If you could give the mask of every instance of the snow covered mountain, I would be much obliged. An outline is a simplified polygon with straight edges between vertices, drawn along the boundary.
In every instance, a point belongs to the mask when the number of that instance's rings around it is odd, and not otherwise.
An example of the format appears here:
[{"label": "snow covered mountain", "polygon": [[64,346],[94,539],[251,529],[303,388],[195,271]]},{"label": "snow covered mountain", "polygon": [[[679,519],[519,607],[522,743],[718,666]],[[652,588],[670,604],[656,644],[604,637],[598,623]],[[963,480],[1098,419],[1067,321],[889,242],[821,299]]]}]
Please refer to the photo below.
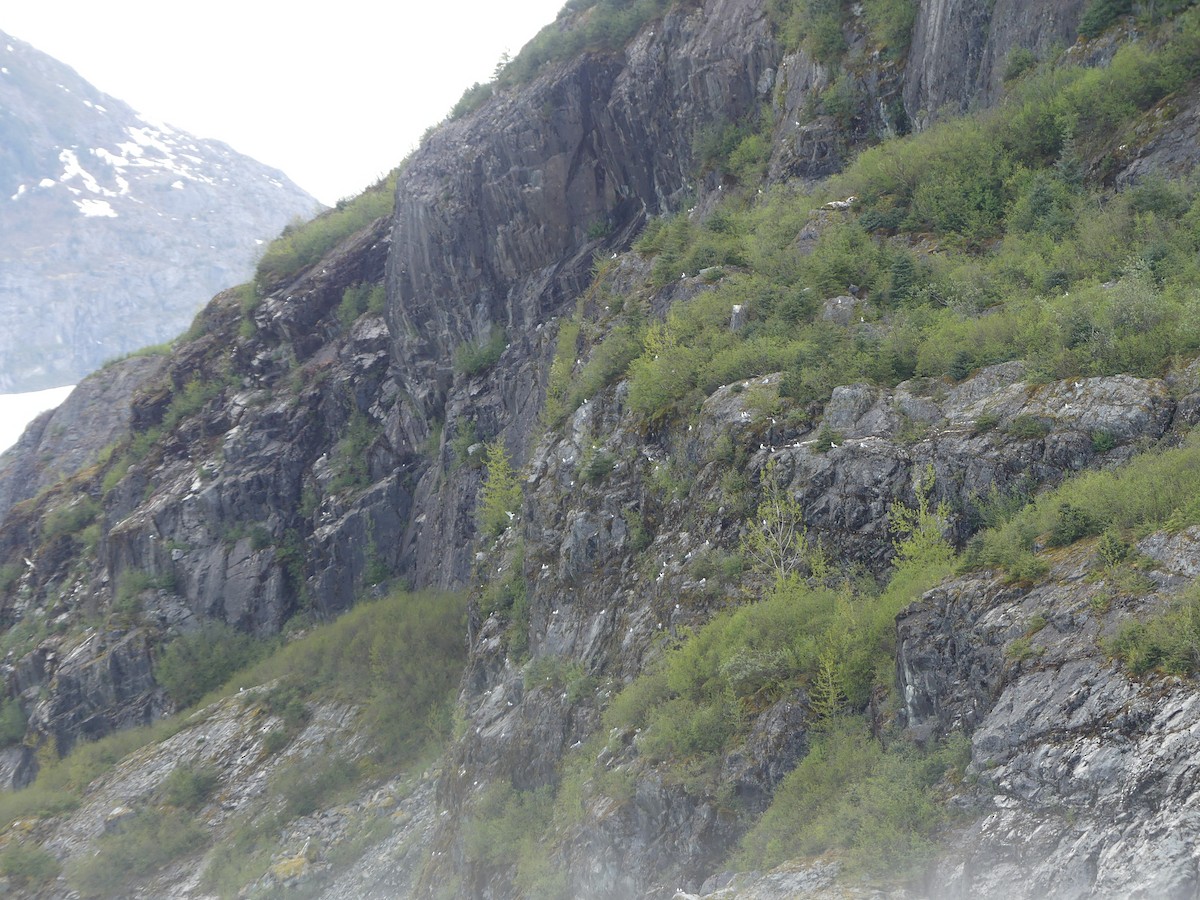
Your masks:
[{"label": "snow covered mountain", "polygon": [[248,278],[258,249],[292,219],[312,215],[320,205],[277,170],[240,155],[222,142],[200,139],[139,115],[128,105],[97,90],[74,71],[27,44],[0,32],[0,392],[30,390],[74,382],[108,358],[177,336],[212,293]]}]

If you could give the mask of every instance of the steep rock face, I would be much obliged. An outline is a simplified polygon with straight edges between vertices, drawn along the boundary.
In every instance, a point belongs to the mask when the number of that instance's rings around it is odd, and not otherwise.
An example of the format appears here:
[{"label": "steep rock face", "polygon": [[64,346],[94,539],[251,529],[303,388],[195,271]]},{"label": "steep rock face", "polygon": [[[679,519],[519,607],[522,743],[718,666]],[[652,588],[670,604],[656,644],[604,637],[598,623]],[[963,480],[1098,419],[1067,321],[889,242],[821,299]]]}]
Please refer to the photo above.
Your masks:
[{"label": "steep rock face", "polygon": [[[1126,459],[1139,441],[1159,441],[1175,419],[1176,403],[1164,382],[1121,376],[1079,379],[1042,385],[1026,384],[1019,362],[988,368],[959,385],[916,381],[902,383],[889,393],[863,384],[836,388],[816,428],[781,448],[769,448],[803,503],[809,528],[836,556],[883,562],[890,550],[887,540],[887,512],[892,501],[913,502],[915,485],[932,470],[938,496],[954,509],[954,538],[961,543],[975,528],[971,512],[992,495],[1030,494],[1037,486],[1058,483],[1066,474]],[[816,441],[820,434],[834,434],[833,447]],[[1104,436],[1107,450],[1097,451],[1097,436]]]},{"label": "steep rock face", "polygon": [[[714,2],[701,10],[679,9],[645,29],[621,59],[604,54],[569,63],[436,135],[401,174],[396,219],[379,221],[308,270],[277,284],[250,310],[236,293],[221,295],[204,314],[205,335],[182,346],[131,401],[134,431],[163,427],[163,435],[103,497],[106,537],[89,572],[75,571],[69,537],[39,545],[37,514],[18,510],[0,528],[5,559],[26,548],[37,550],[3,614],[14,621],[40,605],[58,616],[110,601],[124,575],[141,571],[156,581],[136,598],[143,618],[126,639],[134,650],[210,616],[268,635],[308,601],[322,614],[336,615],[369,587],[374,568],[424,584],[462,585],[488,567],[524,580],[530,617],[522,632],[535,666],[523,667],[510,653],[509,621],[475,612],[463,698],[463,731],[426,806],[420,840],[438,854],[412,892],[434,894],[465,872],[464,891],[482,896],[512,896],[512,873],[501,865],[468,867],[463,829],[489,786],[535,789],[555,783],[563,757],[597,730],[601,702],[658,656],[669,637],[704,621],[740,590],[703,571],[707,552],[736,549],[749,510],[728,508],[711,455],[724,435],[755,478],[773,460],[828,549],[878,574],[892,550],[886,519],[891,501],[908,502],[931,466],[940,496],[952,503],[954,538],[970,533],[971,505],[988,491],[1028,490],[1085,467],[1119,463],[1141,444],[1167,439],[1200,408],[1186,385],[1122,376],[1034,385],[1014,363],[988,369],[961,383],[910,381],[891,390],[845,384],[806,421],[776,422],[751,398],[779,390],[777,375],[719,388],[688,427],[649,429],[628,413],[623,384],[600,391],[530,448],[559,316],[586,279],[592,252],[621,250],[643,216],[682,201],[694,131],[765,97],[772,52],[757,4]],[[618,735],[606,764],[635,784],[629,802],[588,807],[588,825],[559,857],[573,895],[598,898],[725,888],[708,879],[742,828],[719,802],[636,764],[635,735]],[[910,726],[923,736],[959,724],[985,731],[1014,668],[1004,654],[1017,595],[981,579],[910,614],[901,657]],[[103,672],[102,652],[60,666],[70,647],[49,635],[16,677],[38,732],[68,742],[151,714],[157,698],[134,658],[127,683],[114,676],[81,694],[84,673]],[[777,783],[806,751],[807,698],[799,693],[771,707],[721,769],[747,810],[761,810]],[[480,486],[479,443],[498,436],[526,466],[525,503],[516,529],[482,553],[473,514]],[[338,887],[341,897],[408,890],[421,861],[409,854],[397,872],[373,870]],[[336,310],[347,288],[386,278],[388,311],[345,324]],[[499,359],[475,372],[456,371],[451,356],[463,342],[482,340],[493,325],[509,332]],[[686,278],[660,292],[638,297],[653,312],[707,289],[701,278]],[[217,388],[196,413],[175,420],[170,409],[194,379]],[[1088,648],[1077,648],[1084,675],[1127,688]],[[1047,810],[1025,806],[1004,840],[1034,831]],[[831,874],[808,869],[775,897],[829,884]],[[614,277],[644,288],[646,264],[623,258]],[[855,328],[852,302],[829,305],[829,322]],[[959,872],[945,878],[998,893],[1002,884]],[[1001,838],[989,839],[978,858],[999,858]],[[599,687],[575,697],[578,674]],[[1001,626],[986,617],[993,604],[1006,610]],[[626,75],[642,65],[650,87]]]},{"label": "steep rock face", "polygon": [[[726,587],[697,573],[706,552],[735,550],[745,521],[721,506],[720,468],[710,457],[717,436],[725,435],[758,475],[770,461],[800,504],[809,531],[835,559],[859,561],[872,571],[883,571],[893,550],[888,520],[892,503],[914,504],[918,486],[932,467],[938,496],[950,506],[952,537],[964,538],[975,529],[974,509],[993,492],[1028,491],[1090,466],[1116,464],[1144,442],[1164,440],[1178,407],[1163,381],[1120,376],[1031,386],[1019,364],[1002,364],[958,384],[910,382],[888,392],[859,384],[837,388],[820,417],[798,432],[776,422],[755,403],[755,391],[777,391],[778,375],[721,388],[710,397],[685,441],[646,441],[623,409],[624,385],[590,399],[553,438],[538,446],[529,461],[523,571],[529,597],[528,645],[535,660],[577,661],[602,683],[634,675],[682,628],[701,624],[729,598]],[[709,798],[638,764],[628,734],[608,765],[636,780],[636,790],[625,805],[591,809],[562,860],[573,895],[582,897],[671,896],[676,888],[697,891],[742,833],[742,821]],[[489,618],[476,635],[464,693],[471,730],[448,766],[440,795],[453,814],[439,837],[445,867],[470,870],[453,833],[488,787],[503,780],[524,791],[553,782],[557,760],[595,729],[597,719],[586,703],[572,705],[562,683],[532,687],[507,655],[502,618]],[[777,783],[805,753],[807,702],[801,695],[762,716],[747,743],[722,763],[723,779],[733,785],[743,810],[761,811]],[[980,686],[976,706],[980,714],[990,708],[990,688],[1004,662],[984,657],[953,683]],[[958,640],[949,626],[927,645],[958,659]],[[662,490],[661,472],[669,466],[684,487],[675,495]],[[589,479],[587,461],[603,453],[612,471]],[[493,873],[475,872],[477,889],[502,893]],[[636,560],[634,529],[647,530],[653,539]],[[1013,423],[1041,422],[1035,435],[1013,436]],[[836,447],[819,447],[816,436],[833,429],[840,433]],[[1099,454],[1092,433],[1104,426],[1112,445]],[[939,668],[922,659],[910,667],[917,673]],[[945,726],[974,727],[976,720],[962,718]]]},{"label": "steep rock face", "polygon": [[[388,278],[392,356],[405,404],[405,432],[427,435],[430,420],[442,416],[448,434],[460,424],[463,401],[446,395],[453,376],[451,358],[460,344],[485,340],[491,328],[505,329],[511,337],[534,335],[588,284],[594,253],[624,249],[648,216],[673,208],[690,188],[693,143],[700,130],[742,118],[768,95],[776,52],[762,5],[754,0],[714,0],[699,7],[683,4],[633,40],[622,54],[587,55],[484,107],[478,114],[440,129],[409,162],[400,178]],[[502,383],[469,389],[481,438],[503,431],[507,445],[518,453],[532,431],[540,402],[540,369],[523,347],[501,362]],[[458,525],[466,516],[453,487],[428,506],[430,519],[413,539],[417,581],[447,584],[463,581],[470,558]],[[433,496],[428,483],[417,489]]]},{"label": "steep rock face", "polygon": [[973,104],[988,105],[998,99],[1008,56],[1016,48],[1028,49],[1039,57],[1055,45],[1073,44],[1086,0],[998,0],[993,6],[974,3],[969,0],[936,0],[920,3],[906,67],[904,98],[910,119],[925,124],[947,105],[955,113],[967,111]]},{"label": "steep rock face", "polygon": [[929,891],[934,897],[1192,896],[1200,883],[1190,847],[1198,828],[1194,786],[1198,708],[1194,687],[1173,680],[1132,680],[1099,646],[1121,622],[1165,605],[1176,590],[1195,576],[1200,537],[1195,528],[1175,536],[1153,534],[1135,548],[1153,563],[1148,588],[1129,594],[1109,577],[1085,577],[1099,566],[1086,547],[1057,561],[1048,579],[1031,589],[1000,584],[986,573],[946,584],[899,618],[898,673],[909,727],[937,734],[962,726],[972,731],[972,773],[980,780],[970,805],[977,818],[952,843],[953,849],[929,876]]},{"label": "steep rock face", "polygon": [[11,392],[74,383],[107,359],[176,337],[213,293],[248,278],[258,248],[295,217],[311,215],[320,206],[279,172],[241,155],[219,142],[203,140],[139,116],[130,106],[97,90],[65,65],[0,32],[0,216],[0,391]]}]

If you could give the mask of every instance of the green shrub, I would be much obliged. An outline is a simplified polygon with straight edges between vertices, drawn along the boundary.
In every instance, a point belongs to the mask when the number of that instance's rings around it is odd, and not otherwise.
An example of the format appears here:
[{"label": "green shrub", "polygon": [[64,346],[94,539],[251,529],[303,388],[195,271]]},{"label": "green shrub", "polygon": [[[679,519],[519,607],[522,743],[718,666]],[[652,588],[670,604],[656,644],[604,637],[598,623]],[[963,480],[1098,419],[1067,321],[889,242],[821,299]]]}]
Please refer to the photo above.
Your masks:
[{"label": "green shrub", "polygon": [[1190,433],[1181,447],[1142,454],[1119,468],[1076,475],[1051,492],[1042,495],[998,526],[981,533],[965,558],[969,567],[995,567],[1011,569],[1031,563],[1030,552],[1036,537],[1057,530],[1057,541],[1097,534],[1109,528],[1129,531],[1141,535],[1162,528],[1179,530],[1200,522],[1200,435]]},{"label": "green shrub", "polygon": [[1062,502],[1058,508],[1056,520],[1047,537],[1047,541],[1050,546],[1067,546],[1084,537],[1098,534],[1102,526],[1088,509],[1074,506],[1067,502]]},{"label": "green shrub", "polygon": [[195,631],[180,636],[167,645],[156,662],[155,676],[179,709],[187,708],[211,691],[226,683],[235,673],[262,658],[270,651],[272,643],[241,632],[221,621],[211,620],[205,622]]},{"label": "green shrub", "polygon": [[641,351],[641,327],[629,321],[613,328],[593,350],[587,361],[571,383],[563,404],[563,412],[568,414],[593,397],[603,388],[625,375],[630,363]]},{"label": "green shrub", "polygon": [[337,206],[319,215],[307,223],[295,222],[285,228],[282,234],[268,246],[257,266],[255,282],[258,295],[265,294],[272,285],[295,275],[302,269],[315,263],[336,245],[382,216],[390,215],[393,209],[395,186],[398,169],[354,198],[339,202]]},{"label": "green shrub", "polygon": [[361,602],[330,624],[316,628],[236,676],[226,686],[226,691],[280,681],[278,713],[286,719],[295,699],[303,710],[302,698],[334,697],[361,706],[363,730],[379,759],[390,764],[411,761],[431,740],[444,738],[442,715],[460,678],[465,661],[465,599],[461,595],[396,591],[379,600]]},{"label": "green shrub", "polygon": [[263,740],[263,752],[268,756],[272,756],[276,754],[290,743],[294,735],[285,728],[279,728],[271,730],[267,733]]},{"label": "green shrub", "polygon": [[524,576],[524,547],[523,542],[518,541],[517,546],[501,577],[491,577],[479,601],[480,614],[486,617],[494,612],[506,612],[526,602],[527,585]]},{"label": "green shrub", "polygon": [[1132,10],[1132,0],[1090,0],[1081,17],[1078,31],[1081,36],[1089,38],[1096,37],[1104,31],[1121,16],[1129,14]]},{"label": "green shrub", "polygon": [[357,283],[345,289],[337,310],[338,321],[345,328],[349,328],[362,316],[367,313],[378,314],[382,313],[386,302],[386,291],[383,283],[371,284]]},{"label": "green shrub", "polygon": [[1155,671],[1170,675],[1189,676],[1200,672],[1200,592],[1193,587],[1176,599],[1163,611],[1147,620],[1126,623],[1112,640],[1107,643],[1106,649],[1117,658],[1135,675],[1143,675]]},{"label": "green shrub", "polygon": [[380,435],[379,425],[369,415],[354,409],[335,448],[331,462],[336,476],[329,482],[328,489],[330,493],[362,490],[371,484],[370,458],[370,448]]},{"label": "green shrub", "polygon": [[18,743],[22,740],[26,732],[27,720],[23,710],[16,698],[2,698],[0,702],[0,747],[6,746]]},{"label": "green shrub", "polygon": [[100,505],[85,494],[53,509],[44,516],[41,534],[44,540],[59,536],[76,534],[95,519],[100,511]]},{"label": "green shrub", "polygon": [[464,831],[464,849],[468,859],[489,864],[509,863],[527,851],[525,845],[530,844],[529,852],[539,847],[539,837],[549,823],[552,810],[552,794],[545,788],[533,791],[517,791],[505,784],[496,784],[490,788],[475,805]]},{"label": "green shrub", "polygon": [[219,782],[219,776],[213,768],[185,763],[177,765],[160,785],[158,791],[163,802],[171,806],[192,810],[198,809],[206,802]]},{"label": "green shrub", "polygon": [[1020,414],[1012,420],[1005,430],[1007,434],[1018,439],[1040,439],[1049,433],[1051,429],[1050,423],[1042,418],[1027,414]]},{"label": "green shrub", "polygon": [[6,593],[16,585],[20,578],[22,569],[20,565],[16,563],[10,563],[0,566],[0,594]]},{"label": "green shrub", "polygon": [[613,454],[603,449],[592,454],[580,470],[581,477],[588,483],[594,485],[598,484],[612,474],[617,460]]},{"label": "green shrub", "polygon": [[492,328],[488,336],[477,342],[464,342],[455,350],[454,367],[457,373],[470,377],[480,374],[490,368],[499,360],[507,345],[507,340],[504,330],[499,328]]},{"label": "green shrub", "polygon": [[648,22],[668,8],[672,0],[574,0],[564,7],[557,21],[546,26],[524,45],[516,57],[506,63],[497,74],[496,84],[502,88],[525,84],[547,65],[578,56],[585,52],[602,52],[620,49]]},{"label": "green shrub", "polygon": [[494,84],[476,82],[466,89],[450,111],[448,118],[452,121],[462,117],[479,108],[494,94]]},{"label": "green shrub", "polygon": [[736,861],[744,868],[768,868],[798,856],[815,856],[835,851],[843,853],[852,871],[899,877],[918,871],[935,850],[935,834],[949,820],[951,813],[936,797],[935,786],[950,770],[962,771],[969,757],[969,744],[960,734],[928,753],[919,752],[901,741],[892,741],[888,749],[868,735],[863,719],[851,717],[832,720],[817,735],[807,756],[780,784],[767,811],[743,839]]},{"label": "green shrub", "polygon": [[568,414],[574,410],[568,408],[568,394],[571,384],[571,378],[579,350],[579,340],[581,329],[580,315],[561,320],[556,341],[555,353],[549,373],[543,410],[544,421],[551,425],[558,424]]},{"label": "green shrub", "polygon": [[53,855],[36,844],[12,841],[0,851],[0,874],[11,881],[17,887],[36,888],[53,881],[61,872],[61,865]]},{"label": "green shrub", "polygon": [[282,820],[287,821],[312,814],[355,783],[362,777],[357,764],[336,754],[329,754],[321,757],[305,766],[285,766],[278,768],[271,778],[270,785],[271,794],[282,799]]},{"label": "green shrub", "polygon": [[1032,50],[1022,47],[1014,47],[1008,54],[1002,79],[1006,82],[1014,80],[1036,66],[1037,58]]},{"label": "green shrub", "polygon": [[885,48],[889,57],[898,59],[907,51],[916,19],[918,5],[916,0],[864,0],[864,12],[871,36],[875,43]]},{"label": "green shrub", "polygon": [[124,891],[133,879],[151,874],[171,862],[202,847],[207,841],[207,834],[195,820],[171,811],[148,809],[135,814],[116,832],[101,836],[97,841],[96,854],[75,858],[67,865],[67,878],[71,886],[87,897],[114,896]]},{"label": "green shrub", "polygon": [[137,570],[127,570],[118,577],[112,610],[114,615],[125,623],[131,625],[139,618],[142,608],[142,593],[155,588],[155,578],[148,573]]},{"label": "green shrub", "polygon": [[481,443],[477,435],[477,427],[474,421],[459,419],[456,424],[454,434],[449,443],[452,456],[452,467],[456,469],[465,465],[474,468],[483,466],[485,454],[480,452],[471,453],[471,448]]}]

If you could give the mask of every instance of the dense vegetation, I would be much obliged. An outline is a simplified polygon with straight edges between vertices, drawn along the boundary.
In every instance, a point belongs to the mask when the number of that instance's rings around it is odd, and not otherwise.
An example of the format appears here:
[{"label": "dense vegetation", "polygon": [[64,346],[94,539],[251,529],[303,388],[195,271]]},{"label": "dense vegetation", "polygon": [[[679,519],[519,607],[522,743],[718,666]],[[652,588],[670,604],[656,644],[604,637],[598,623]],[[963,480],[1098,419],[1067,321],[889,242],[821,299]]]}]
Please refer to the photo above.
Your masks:
[{"label": "dense vegetation", "polygon": [[296,222],[286,227],[280,236],[269,244],[258,264],[255,279],[255,286],[260,295],[270,286],[296,274],[302,269],[316,262],[337,244],[380,217],[390,214],[394,206],[395,185],[399,170],[395,170],[355,197],[341,201],[333,208],[306,222]]},{"label": "dense vegetation", "polygon": [[[776,370],[784,372],[784,397],[798,404],[823,401],[835,385],[864,381],[888,385],[915,376],[960,380],[984,365],[1022,359],[1034,380],[1121,373],[1160,375],[1172,360],[1200,348],[1199,195],[1193,182],[1151,178],[1116,194],[1102,185],[1117,146],[1144,141],[1145,114],[1200,72],[1200,17],[1191,11],[1175,21],[1158,52],[1127,44],[1105,70],[1052,61],[1017,78],[1006,104],[993,112],[944,123],[912,138],[890,141],[862,153],[846,172],[816,194],[778,185],[761,196],[735,193],[701,223],[682,213],[650,223],[635,248],[652,261],[656,285],[700,274],[714,287],[672,307],[664,322],[648,324],[636,301],[616,298],[614,324],[582,370],[568,364],[584,323],[577,317],[563,327],[562,348],[549,382],[548,420],[554,421],[604,384],[628,377],[630,407],[649,422],[690,415],[715,387]],[[825,299],[851,291],[859,294],[860,328],[839,327],[821,316]],[[822,226],[810,255],[794,252],[794,237],[815,215]],[[820,208],[829,198],[857,197],[849,214]],[[743,309],[745,326],[729,329],[730,309]],[[732,157],[748,138],[725,147]]]},{"label": "dense vegetation", "polygon": [[[268,757],[283,749],[307,723],[314,701],[335,701],[355,706],[369,753],[334,757],[298,772],[285,768],[271,777],[265,806],[249,809],[205,875],[211,888],[222,896],[235,896],[243,884],[265,872],[280,824],[309,813],[363,780],[402,771],[450,737],[452,698],[465,662],[463,597],[457,595],[395,592],[381,600],[364,601],[335,622],[314,628],[239,673],[238,667],[267,648],[218,626],[207,627],[171,646],[161,663],[181,703],[197,700],[203,689],[223,682],[221,692],[208,695],[205,703],[238,695],[241,690],[271,684],[270,690],[247,690],[239,699],[277,717],[279,724],[262,742]],[[149,874],[187,854],[209,847],[211,838],[195,818],[217,784],[213,769],[191,765],[177,767],[121,828],[99,840],[95,853],[68,866],[67,879],[86,896],[112,896],[135,878]],[[35,820],[78,806],[89,784],[139,748],[163,740],[193,722],[184,713],[145,728],[127,730],[79,747],[61,760],[45,752],[36,782],[22,791],[0,795],[0,832],[18,819]],[[52,877],[58,865],[35,845],[18,844],[0,853],[0,867],[32,882]]]},{"label": "dense vegetation", "polygon": [[[654,321],[646,295],[623,296],[609,282],[615,264],[598,260],[594,285],[559,328],[543,415],[551,428],[604,388],[625,381],[627,410],[646,431],[687,423],[716,388],[782,371],[780,394],[761,401],[791,426],[804,424],[836,385],[864,381],[887,386],[917,376],[945,385],[995,363],[1020,359],[1034,381],[1109,374],[1162,375],[1200,351],[1200,184],[1152,177],[1119,191],[1110,184],[1115,165],[1151,136],[1159,114],[1200,75],[1200,15],[1190,11],[1143,43],[1123,46],[1105,70],[1014,54],[1002,107],[868,149],[840,176],[815,191],[761,185],[773,137],[769,114],[716,126],[696,140],[698,165],[729,176],[724,200],[702,220],[684,212],[651,221],[634,248],[650,265],[650,290],[687,283],[663,321]],[[522,480],[499,439],[480,447],[473,425],[459,424],[450,444],[457,464],[483,467],[476,522],[489,547],[507,555],[478,594],[479,613],[505,615],[508,658],[524,668],[526,691],[552,690],[571,703],[594,704],[596,735],[564,759],[558,783],[525,792],[501,782],[487,788],[465,828],[463,852],[476,864],[514,867],[516,886],[529,897],[566,892],[552,852],[602,801],[627,802],[646,771],[744,818],[746,833],[729,864],[761,869],[798,855],[830,854],[858,870],[901,875],[924,859],[950,815],[938,796],[966,767],[961,735],[919,751],[891,730],[895,616],[954,571],[993,569],[1012,582],[1032,581],[1049,570],[1042,547],[1094,547],[1093,575],[1120,586],[1141,584],[1134,542],[1148,533],[1200,525],[1200,439],[1143,454],[1127,467],[1080,476],[1039,497],[989,497],[977,523],[986,526],[960,555],[944,540],[947,516],[927,472],[913,507],[892,506],[893,565],[878,581],[828,559],[806,536],[798,504],[781,490],[770,467],[752,484],[737,447],[711,448],[724,463],[729,508],[741,510],[741,544],[694,562],[745,588],[729,592],[702,627],[663,637],[660,657],[628,685],[599,682],[576,660],[530,655],[524,544],[510,527],[522,514]],[[158,655],[156,677],[181,708],[249,689],[243,701],[274,718],[261,746],[268,759],[288,747],[307,725],[315,699],[356,707],[371,753],[331,755],[307,771],[281,769],[269,778],[266,805],[239,817],[204,876],[206,889],[231,897],[266,870],[281,825],[327,805],[367,779],[413,766],[453,733],[452,695],[465,663],[463,598],[396,592],[290,642],[262,642],[213,624],[174,641]],[[83,894],[105,894],[211,844],[193,821],[215,788],[211,769],[179,767],[96,855],[68,867],[67,878]],[[577,0],[486,85],[473,87],[456,114],[560,59],[623,45],[668,0]],[[803,704],[811,748],[754,822],[721,781],[721,764],[747,742],[756,716],[780,702]],[[79,804],[89,783],[132,752],[185,726],[176,719],[88,744],[59,761],[48,747],[35,785],[0,799],[0,823],[50,816]],[[255,283],[240,289],[243,308],[391,208],[395,175],[309,224],[290,228],[264,254]],[[1135,675],[1200,671],[1200,592],[1176,596],[1158,618],[1130,622],[1103,646]],[[769,9],[782,41],[836,68],[843,60],[849,5],[831,0],[778,0]],[[154,443],[237,381],[225,370],[175,386],[161,422],[122,447],[101,489],[106,493]],[[356,412],[330,456],[329,494],[365,488],[377,425]],[[861,5],[873,46],[894,57],[904,53],[916,8],[913,0],[867,0]],[[101,502],[82,496],[53,506],[41,520],[42,537],[95,545]],[[57,862],[30,840],[0,850],[0,873],[32,886],[57,877]],[[455,352],[454,373],[464,379],[487,375],[507,350],[507,335],[497,329]],[[384,305],[382,284],[357,284],[346,290],[335,316],[345,329]],[[126,572],[117,583],[116,625],[133,621],[141,592],[160,585],[147,573]],[[1094,37],[1134,10],[1131,3],[1092,0],[1081,31]],[[615,457],[594,446],[579,463],[580,484],[595,488],[614,471]],[[19,704],[0,700],[0,745],[21,739],[26,724]],[[852,293],[858,322],[837,325],[824,315],[826,300]],[[650,488],[683,497],[688,484],[664,464]],[[652,543],[641,520],[630,516],[630,545],[638,554]],[[11,630],[0,649],[23,649],[42,634]],[[1037,437],[1049,426],[1033,420],[1012,425],[1018,437]],[[226,536],[268,546],[264,525]],[[855,99],[834,90],[822,99],[826,113]],[[817,225],[808,253],[797,252],[797,233]],[[1095,449],[1111,448],[1111,436],[1095,433]]]},{"label": "dense vegetation", "polygon": [[[1109,183],[1116,162],[1146,140],[1159,111],[1200,75],[1200,15],[1189,10],[1147,43],[1124,45],[1105,70],[1075,66],[1066,59],[1015,59],[1002,107],[866,150],[844,173],[814,193],[780,185],[757,191],[771,121],[715,128],[696,149],[700,164],[734,174],[736,186],[703,221],[683,212],[651,222],[634,247],[651,263],[653,288],[692,278],[702,283],[654,323],[644,297],[616,294],[607,261],[597,262],[595,285],[561,327],[548,385],[545,421],[553,426],[606,386],[625,380],[627,407],[648,427],[687,423],[716,387],[782,371],[782,398],[769,411],[799,423],[840,384],[864,381],[888,386],[913,376],[953,383],[990,364],[1020,359],[1032,381],[1122,373],[1156,377],[1176,370],[1200,349],[1200,191],[1194,179],[1148,178],[1117,191]],[[1140,582],[1134,541],[1152,531],[1200,525],[1195,437],[1177,448],[1150,452],[1123,468],[1080,476],[1027,504],[1024,496],[982,498],[976,526],[986,526],[962,555],[942,540],[945,510],[933,506],[928,482],[916,508],[893,507],[891,525],[898,538],[894,569],[881,588],[831,564],[802,538],[804,528],[767,528],[799,512],[772,499],[771,475],[765,474],[734,567],[763,589],[715,614],[703,627],[669,640],[658,662],[606,701],[595,737],[566,759],[555,792],[492,787],[469,828],[468,852],[480,863],[514,860],[516,883],[531,896],[560,896],[566,881],[547,851],[603,803],[627,803],[645,770],[736,809],[720,776],[722,763],[745,742],[753,718],[777,701],[805,698],[813,730],[810,754],[779,787],[768,811],[750,827],[731,864],[741,868],[769,867],[796,855],[834,854],[856,869],[895,877],[919,865],[950,814],[938,796],[967,762],[961,735],[920,752],[886,728],[893,708],[894,616],[956,569],[996,568],[1011,580],[1031,579],[1049,568],[1035,548],[1095,543],[1094,575],[1119,592]],[[1200,601],[1189,591],[1153,620],[1131,622],[1104,647],[1136,673],[1190,674],[1200,669]],[[837,58],[845,7],[815,2],[775,10],[782,28],[815,55]],[[607,697],[612,685],[597,685],[571,660],[530,661],[533,682],[575,695]],[[900,46],[911,3],[867,4],[880,44]],[[854,293],[858,325],[837,325],[821,316],[827,298]],[[809,253],[796,253],[796,235],[812,222],[819,226]],[[1046,423],[1020,420],[1010,428],[1019,437],[1043,435]],[[794,536],[788,553],[761,552],[784,531]],[[1122,14],[1093,4],[1100,30]],[[1098,453],[1112,447],[1112,436],[1097,431],[1091,438]],[[741,327],[729,327],[732,308],[741,307]],[[854,196],[846,211],[825,204]]]}]

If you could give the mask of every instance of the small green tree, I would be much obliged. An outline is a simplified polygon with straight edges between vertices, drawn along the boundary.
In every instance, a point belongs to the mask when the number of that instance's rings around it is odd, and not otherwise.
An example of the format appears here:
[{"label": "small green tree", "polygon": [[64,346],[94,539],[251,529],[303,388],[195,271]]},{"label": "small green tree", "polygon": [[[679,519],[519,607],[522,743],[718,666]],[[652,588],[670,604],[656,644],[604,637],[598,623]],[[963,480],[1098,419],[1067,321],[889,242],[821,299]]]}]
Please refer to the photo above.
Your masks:
[{"label": "small green tree", "polygon": [[497,438],[485,445],[485,460],[486,474],[481,493],[477,515],[480,528],[489,537],[497,537],[504,532],[520,511],[522,496],[521,487],[501,439]]},{"label": "small green tree", "polygon": [[889,525],[899,536],[893,543],[896,553],[895,564],[898,569],[907,563],[927,563],[931,565],[945,564],[953,558],[953,549],[943,536],[949,524],[950,508],[944,500],[934,505],[933,499],[936,476],[931,463],[918,478],[915,491],[917,503],[916,507],[909,507],[898,501],[893,501],[889,513]]},{"label": "small green tree", "polygon": [[793,576],[806,564],[813,577],[821,578],[827,573],[828,563],[820,549],[809,545],[800,502],[783,484],[773,459],[763,469],[761,480],[764,496],[741,542],[741,552],[759,569],[774,574],[777,588]]},{"label": "small green tree", "polygon": [[809,687],[809,694],[814,716],[821,720],[830,718],[842,711],[847,704],[847,659],[852,637],[853,622],[847,597],[839,597],[834,621],[822,637],[823,643],[817,658],[817,667]]}]

